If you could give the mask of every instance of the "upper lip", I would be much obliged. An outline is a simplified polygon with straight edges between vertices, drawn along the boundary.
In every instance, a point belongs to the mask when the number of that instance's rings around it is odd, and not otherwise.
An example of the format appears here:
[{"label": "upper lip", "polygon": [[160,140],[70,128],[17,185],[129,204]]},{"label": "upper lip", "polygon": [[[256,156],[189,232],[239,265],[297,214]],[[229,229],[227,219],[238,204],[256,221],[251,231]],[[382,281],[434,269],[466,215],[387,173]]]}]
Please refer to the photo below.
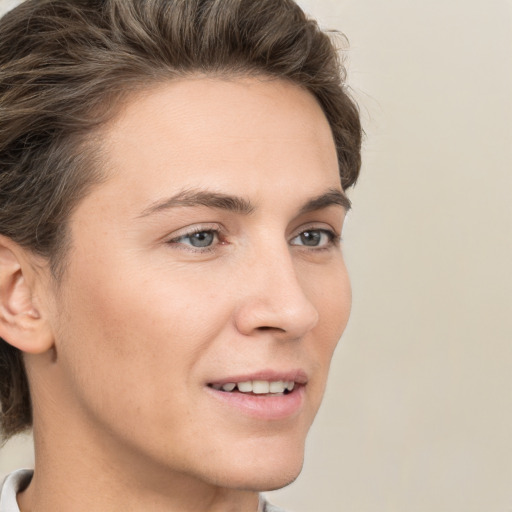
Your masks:
[{"label": "upper lip", "polygon": [[232,375],[227,377],[222,377],[208,382],[208,384],[214,384],[223,385],[229,383],[235,383],[259,380],[272,382],[281,381],[292,381],[298,384],[305,385],[309,380],[306,372],[302,369],[282,370],[284,371],[278,370],[267,369],[249,373]]}]

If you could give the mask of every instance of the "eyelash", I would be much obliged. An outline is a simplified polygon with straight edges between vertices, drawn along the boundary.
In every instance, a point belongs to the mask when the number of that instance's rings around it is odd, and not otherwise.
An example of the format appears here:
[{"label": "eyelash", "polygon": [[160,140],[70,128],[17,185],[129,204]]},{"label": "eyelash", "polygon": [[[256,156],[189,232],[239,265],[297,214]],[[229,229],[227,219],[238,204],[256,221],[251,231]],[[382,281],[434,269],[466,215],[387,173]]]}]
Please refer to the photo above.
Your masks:
[{"label": "eyelash", "polygon": [[[212,252],[216,249],[218,245],[224,245],[228,242],[221,240],[222,230],[218,228],[199,226],[167,241],[167,245],[182,245],[185,250],[195,253],[205,253]],[[293,240],[307,233],[315,232],[328,237],[327,244],[320,246],[308,246],[304,244],[295,244],[296,247],[306,248],[304,249],[317,252],[329,250],[333,247],[337,247],[341,242],[341,237],[332,230],[323,228],[308,227],[291,238]],[[204,233],[213,234],[215,242],[211,245],[203,247],[195,247],[190,244],[181,242],[184,239],[190,239],[195,235]]]},{"label": "eyelash", "polygon": [[[221,245],[227,243],[220,240],[221,231],[222,230],[218,228],[197,226],[199,227],[194,228],[166,242],[170,245],[182,245],[186,248],[184,250],[196,253],[204,253],[213,252],[219,243],[219,241]],[[185,239],[189,239],[193,236],[202,233],[212,233],[217,241],[214,245],[201,248],[195,247],[189,244],[185,244],[179,240]]]},{"label": "eyelash", "polygon": [[322,235],[326,235],[328,239],[326,244],[319,246],[296,245],[296,246],[305,248],[308,250],[313,250],[318,252],[328,250],[339,245],[341,241],[341,237],[332,230],[323,228],[310,227],[303,230],[292,238],[292,240],[300,237],[306,233],[319,233]]}]

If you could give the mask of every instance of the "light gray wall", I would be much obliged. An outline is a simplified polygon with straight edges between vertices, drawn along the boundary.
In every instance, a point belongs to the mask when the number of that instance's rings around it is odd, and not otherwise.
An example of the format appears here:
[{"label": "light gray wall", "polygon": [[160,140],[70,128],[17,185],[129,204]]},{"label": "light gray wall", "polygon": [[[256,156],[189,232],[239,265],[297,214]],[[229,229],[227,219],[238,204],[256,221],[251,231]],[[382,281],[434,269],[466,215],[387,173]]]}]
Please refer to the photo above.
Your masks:
[{"label": "light gray wall", "polygon": [[10,10],[21,3],[21,1],[19,0],[0,0],[0,16],[4,14],[6,12]]},{"label": "light gray wall", "polygon": [[[304,0],[300,3],[326,26],[344,31],[352,44],[348,53],[349,79],[361,108],[367,134],[362,178],[351,196],[355,205],[345,232],[345,251],[353,281],[354,303],[352,320],[336,354],[326,400],[310,436],[304,473],[292,487],[271,494],[272,501],[298,512],[506,512],[512,510],[512,152],[512,2],[504,0],[386,0]],[[32,461],[28,442],[19,447],[13,442],[0,453],[0,473]],[[13,2],[0,0],[0,7]]]}]

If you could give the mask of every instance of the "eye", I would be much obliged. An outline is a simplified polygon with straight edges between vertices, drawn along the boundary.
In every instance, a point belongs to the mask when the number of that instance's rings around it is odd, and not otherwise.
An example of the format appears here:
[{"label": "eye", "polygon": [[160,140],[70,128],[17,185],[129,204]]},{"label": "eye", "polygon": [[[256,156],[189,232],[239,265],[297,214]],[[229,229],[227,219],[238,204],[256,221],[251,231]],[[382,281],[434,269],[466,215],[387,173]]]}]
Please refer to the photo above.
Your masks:
[{"label": "eye", "polygon": [[218,242],[218,237],[219,233],[215,230],[204,230],[204,229],[182,235],[171,240],[170,239],[170,243],[175,244],[182,244],[187,245],[196,249],[208,248]]},{"label": "eye", "polygon": [[290,243],[293,245],[317,248],[324,248],[334,243],[338,237],[336,235],[333,231],[322,229],[309,229],[302,232],[297,236],[292,239]]}]

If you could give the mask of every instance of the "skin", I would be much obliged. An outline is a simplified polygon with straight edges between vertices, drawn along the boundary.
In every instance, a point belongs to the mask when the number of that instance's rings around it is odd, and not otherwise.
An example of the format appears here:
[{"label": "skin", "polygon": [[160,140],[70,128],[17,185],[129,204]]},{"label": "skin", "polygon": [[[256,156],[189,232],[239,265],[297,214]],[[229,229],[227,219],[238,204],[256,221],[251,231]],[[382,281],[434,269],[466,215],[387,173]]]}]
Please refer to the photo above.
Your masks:
[{"label": "skin", "polygon": [[[70,223],[72,245],[66,272],[59,286],[52,285],[48,270],[11,244],[3,243],[20,263],[19,308],[31,322],[32,336],[10,335],[23,348],[33,396],[36,469],[31,485],[17,497],[23,512],[59,510],[256,512],[258,491],[282,487],[296,478],[302,466],[305,437],[321,402],[332,354],[347,322],[350,309],[350,287],[339,241],[346,209],[341,204],[326,204],[306,212],[300,211],[311,200],[332,191],[342,192],[334,144],[328,123],[315,98],[297,86],[281,81],[250,78],[225,80],[202,77],[161,84],[132,98],[102,134],[106,180],[92,190],[73,212]],[[282,371],[299,368],[307,376],[302,405],[292,415],[278,419],[258,419],[214,399],[207,384],[226,377],[270,370]],[[250,212],[197,204],[163,207],[166,199],[185,191],[214,191],[250,202]],[[212,245],[197,250],[188,235],[195,229]],[[304,245],[308,230],[317,236],[318,246]]]}]

